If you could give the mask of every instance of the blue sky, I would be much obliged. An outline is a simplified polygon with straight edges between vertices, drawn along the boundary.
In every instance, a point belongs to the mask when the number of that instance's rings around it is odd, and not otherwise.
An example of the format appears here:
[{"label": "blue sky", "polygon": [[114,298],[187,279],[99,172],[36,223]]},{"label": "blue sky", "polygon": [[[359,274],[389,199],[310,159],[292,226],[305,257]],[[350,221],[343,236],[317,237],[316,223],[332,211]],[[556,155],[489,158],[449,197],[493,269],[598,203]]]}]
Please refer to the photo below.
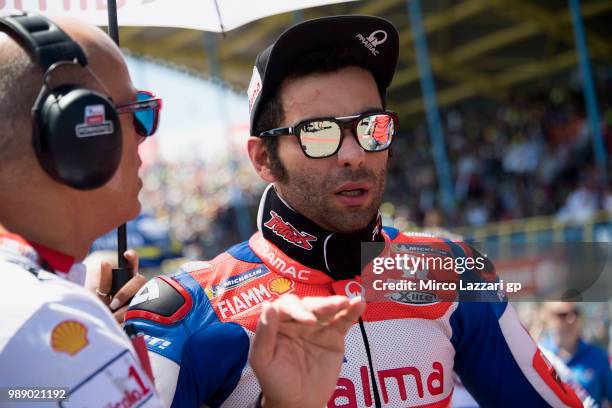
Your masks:
[{"label": "blue sky", "polygon": [[243,145],[248,135],[248,109],[246,93],[238,93],[213,81],[205,80],[167,66],[146,60],[127,57],[128,67],[136,88],[148,90],[163,98],[163,106],[159,130],[154,136],[160,158],[170,161],[199,158],[209,161],[223,160],[231,144]]}]

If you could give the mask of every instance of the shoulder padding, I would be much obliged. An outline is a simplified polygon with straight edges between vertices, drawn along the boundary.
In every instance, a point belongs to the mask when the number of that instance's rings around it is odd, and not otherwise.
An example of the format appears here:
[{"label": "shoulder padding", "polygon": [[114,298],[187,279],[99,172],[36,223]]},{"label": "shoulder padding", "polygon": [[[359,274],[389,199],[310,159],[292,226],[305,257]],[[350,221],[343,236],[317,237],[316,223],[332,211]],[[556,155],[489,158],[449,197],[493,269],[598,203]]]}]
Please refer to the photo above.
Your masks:
[{"label": "shoulder padding", "polygon": [[248,241],[244,241],[244,242],[234,245],[227,250],[226,252],[236,259],[243,262],[254,263],[262,263],[261,259],[258,257],[250,247]]},{"label": "shoulder padding", "polygon": [[126,314],[126,319],[137,318],[142,318],[165,324],[170,324],[178,321],[184,317],[191,308],[192,304],[191,296],[188,291],[170,277],[165,276],[161,276],[151,280],[144,286],[139,291],[133,299]]}]

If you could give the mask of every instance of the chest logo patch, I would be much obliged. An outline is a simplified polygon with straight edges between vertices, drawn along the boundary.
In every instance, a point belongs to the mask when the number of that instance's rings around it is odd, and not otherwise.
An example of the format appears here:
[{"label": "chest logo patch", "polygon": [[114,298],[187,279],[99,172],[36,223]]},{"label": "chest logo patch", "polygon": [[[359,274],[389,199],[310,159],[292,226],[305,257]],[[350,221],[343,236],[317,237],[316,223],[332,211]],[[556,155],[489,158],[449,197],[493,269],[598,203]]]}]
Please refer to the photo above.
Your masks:
[{"label": "chest logo patch", "polygon": [[285,293],[290,292],[294,289],[294,282],[289,279],[285,277],[277,277],[269,281],[268,286],[271,292],[279,296]]}]

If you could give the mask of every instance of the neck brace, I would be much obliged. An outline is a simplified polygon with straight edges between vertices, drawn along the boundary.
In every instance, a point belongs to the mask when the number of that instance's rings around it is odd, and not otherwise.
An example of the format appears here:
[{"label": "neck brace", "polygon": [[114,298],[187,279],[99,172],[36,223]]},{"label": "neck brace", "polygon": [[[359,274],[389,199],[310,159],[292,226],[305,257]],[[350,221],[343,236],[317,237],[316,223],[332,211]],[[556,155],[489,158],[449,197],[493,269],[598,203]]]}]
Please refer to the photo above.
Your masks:
[{"label": "neck brace", "polygon": [[290,258],[312,269],[323,272],[334,280],[350,279],[361,274],[361,267],[371,260],[362,258],[361,242],[383,242],[381,216],[377,213],[365,228],[351,233],[339,233],[326,230],[309,219],[293,210],[277,193],[272,184],[266,188],[260,203],[257,222],[259,230],[265,239],[269,241]]}]

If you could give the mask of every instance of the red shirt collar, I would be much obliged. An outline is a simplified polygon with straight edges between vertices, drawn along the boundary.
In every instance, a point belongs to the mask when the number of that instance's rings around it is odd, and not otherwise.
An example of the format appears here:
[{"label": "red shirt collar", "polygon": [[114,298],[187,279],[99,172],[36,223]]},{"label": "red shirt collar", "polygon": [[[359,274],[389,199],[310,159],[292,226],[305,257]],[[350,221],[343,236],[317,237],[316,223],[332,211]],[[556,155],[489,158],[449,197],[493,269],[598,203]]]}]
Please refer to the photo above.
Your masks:
[{"label": "red shirt collar", "polygon": [[16,234],[6,232],[0,234],[0,237],[10,239],[24,245],[29,245],[36,251],[43,262],[55,271],[66,273],[70,270],[75,261],[74,257],[68,255],[34,242],[27,240]]}]

